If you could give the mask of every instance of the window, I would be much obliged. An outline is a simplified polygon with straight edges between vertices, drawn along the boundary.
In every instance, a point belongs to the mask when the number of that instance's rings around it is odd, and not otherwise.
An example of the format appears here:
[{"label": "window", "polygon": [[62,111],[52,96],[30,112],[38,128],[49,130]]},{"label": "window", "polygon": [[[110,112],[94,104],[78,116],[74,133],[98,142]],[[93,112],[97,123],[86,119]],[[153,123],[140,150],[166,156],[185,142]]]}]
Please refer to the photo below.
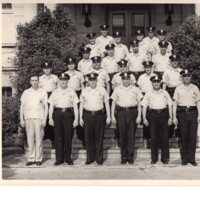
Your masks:
[{"label": "window", "polygon": [[2,3],[2,9],[12,9],[12,4],[10,3]]},{"label": "window", "polygon": [[131,23],[132,29],[132,36],[134,36],[136,31],[139,29],[143,31],[144,33],[145,31],[145,18],[144,14],[132,14],[132,25]]},{"label": "window", "polygon": [[12,88],[10,87],[2,87],[2,96],[5,97],[11,97],[12,95]]},{"label": "window", "polygon": [[117,31],[122,33],[122,36],[125,36],[125,15],[123,14],[113,14],[112,17],[112,33],[113,33]]}]

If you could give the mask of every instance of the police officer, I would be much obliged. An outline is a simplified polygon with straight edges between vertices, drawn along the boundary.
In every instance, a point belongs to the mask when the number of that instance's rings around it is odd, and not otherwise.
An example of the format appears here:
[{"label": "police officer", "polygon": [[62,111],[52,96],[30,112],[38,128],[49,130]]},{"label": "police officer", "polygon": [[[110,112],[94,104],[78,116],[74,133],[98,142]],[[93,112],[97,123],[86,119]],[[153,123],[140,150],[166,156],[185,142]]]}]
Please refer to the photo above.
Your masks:
[{"label": "police officer", "polygon": [[97,78],[98,74],[96,73],[91,73],[87,75],[89,86],[83,89],[83,90],[80,97],[80,125],[84,127],[86,147],[87,157],[85,164],[88,165],[96,161],[98,165],[102,165],[103,163],[103,141],[105,122],[104,103],[105,105],[106,112],[107,118],[105,123],[110,124],[110,115],[109,98],[108,94],[105,89],[105,88],[97,86]]},{"label": "police officer", "polygon": [[85,36],[89,39],[89,44],[86,45],[87,48],[88,46],[91,50],[89,58],[90,56],[90,58],[96,56],[101,56],[101,50],[99,45],[95,43],[95,41],[96,33],[89,33]]},{"label": "police officer", "polygon": [[[165,40],[167,39],[165,37],[167,32],[165,30],[161,29],[157,31],[159,42],[165,41],[168,42],[167,51],[168,54],[171,54],[172,52],[172,46],[170,42]],[[160,49],[158,44],[157,46],[156,53],[160,51],[159,49]]]},{"label": "police officer", "polygon": [[110,93],[110,78],[108,74],[105,70],[101,68],[101,57],[99,56],[94,56],[96,57],[92,57],[91,59],[93,63],[93,70],[90,70],[94,73],[97,73],[98,74],[97,81],[97,86],[100,86],[106,88],[106,89],[109,95]]},{"label": "police officer", "polygon": [[122,43],[121,39],[122,35],[121,32],[115,32],[113,35],[113,36],[115,40],[115,45],[116,43],[115,47],[114,56],[117,60],[118,61],[120,61],[122,59],[126,59],[129,53],[128,48],[127,46]]},{"label": "police officer", "polygon": [[101,68],[102,68],[109,74],[111,81],[115,73],[117,73],[119,69],[118,67],[117,60],[114,56],[115,51],[114,48],[115,50],[115,45],[113,44],[109,44],[111,45],[106,45],[105,49],[107,50],[108,55],[104,58],[102,60],[101,64]]},{"label": "police officer", "polygon": [[[120,77],[121,73],[128,72],[128,66],[127,68],[128,61],[124,59],[122,59],[116,63],[119,65],[119,72],[114,75],[112,81],[111,80],[112,86],[113,90],[114,89],[119,86],[122,85],[123,85],[122,77],[121,76]],[[136,82],[136,80],[133,74],[131,72],[130,76],[130,79],[131,83],[129,84],[134,85]]]},{"label": "police officer", "polygon": [[73,127],[76,127],[78,124],[78,105],[77,105],[79,101],[75,91],[67,87],[68,79],[69,81],[70,77],[68,74],[62,73],[60,77],[59,78],[59,87],[55,90],[53,92],[50,97],[48,101],[50,103],[49,114],[49,124],[54,127],[55,146],[56,158],[56,162],[53,164],[56,166],[61,164],[65,162],[69,165],[73,165],[73,162],[71,158],[72,139],[73,135]]},{"label": "police officer", "polygon": [[100,46],[101,52],[101,56],[104,57],[105,57],[107,52],[106,51],[105,47],[107,46],[105,45],[113,44],[115,43],[114,38],[112,36],[108,35],[108,32],[109,26],[104,24],[105,25],[100,25],[101,35],[102,36],[97,37],[95,43]]},{"label": "police officer", "polygon": [[[39,77],[39,87],[43,89],[47,92],[48,98],[51,94],[53,90],[54,91],[57,87],[58,81],[58,77],[54,74],[52,74],[52,62],[45,62],[42,64],[43,72],[44,74]],[[48,123],[48,118],[47,116],[47,121],[46,125],[44,129],[44,140],[49,139],[51,140],[52,144],[52,148],[54,148],[54,136],[53,129]]]},{"label": "police officer", "polygon": [[[122,76],[123,85],[116,88],[113,93],[111,97],[112,101],[112,123],[117,123],[118,130],[120,135],[121,159],[121,164],[126,164],[127,161],[129,164],[133,164],[135,138],[136,122],[138,125],[141,121],[141,110],[140,103],[142,96],[142,95],[139,89],[135,86],[131,85],[130,74],[129,72],[125,72],[120,74],[121,78]],[[116,119],[115,118],[115,108],[117,112]]]},{"label": "police officer", "polygon": [[154,63],[154,72],[161,76],[162,76],[165,71],[171,67],[170,64],[171,63],[169,58],[170,54],[167,53],[167,50],[168,42],[162,41],[163,42],[159,42],[158,44],[160,48],[160,53],[157,53],[152,59],[152,60]]},{"label": "police officer", "polygon": [[132,46],[132,53],[130,53],[128,58],[129,62],[129,70],[133,73],[136,78],[137,81],[139,77],[143,72],[144,74],[144,68],[142,63],[146,60],[147,60],[147,56],[146,58],[145,55],[139,51],[139,42],[136,40],[134,40],[131,42]]},{"label": "police officer", "polygon": [[148,32],[148,36],[143,39],[143,41],[145,45],[147,50],[148,56],[150,59],[151,61],[152,55],[153,57],[156,53],[156,48],[159,41],[159,39],[158,38],[154,36],[154,33],[156,29],[155,27],[149,26],[151,27],[147,27]]},{"label": "police officer", "polygon": [[[160,142],[161,150],[161,160],[164,164],[168,164],[169,160],[169,148],[168,129],[168,125],[172,125],[172,101],[169,95],[165,90],[161,89],[161,82],[162,78],[157,75],[150,78],[151,82],[152,80],[153,90],[151,91],[146,93],[143,99],[141,104],[143,107],[143,122],[146,126],[150,126],[149,127],[151,138],[151,164],[155,164],[158,160],[158,145]],[[146,115],[148,106],[149,108],[149,120],[147,120]]]},{"label": "police officer", "polygon": [[[84,81],[85,81],[82,73],[76,70],[76,60],[74,58],[70,57],[65,60],[68,70],[64,73],[68,75],[69,75],[70,79],[68,81],[68,88],[69,88],[73,89],[76,93],[79,99],[81,92],[81,91],[84,87]],[[77,133],[77,137],[82,141],[83,147],[85,147],[84,134],[83,128],[81,126],[77,126],[77,130],[76,128]]]},{"label": "police officer", "polygon": [[[176,54],[172,54],[169,58],[171,62],[171,67],[164,72],[162,79],[163,85],[163,89],[166,89],[169,94],[171,98],[173,98],[174,92],[176,87],[182,84],[182,79],[180,73],[182,70],[179,66],[178,60],[179,62],[178,56]],[[180,137],[179,132],[179,130],[172,124],[169,128],[169,138],[172,138],[173,136]]]},{"label": "police officer", "polygon": [[173,121],[176,126],[177,124],[180,131],[181,143],[181,153],[182,165],[187,165],[187,163],[191,163],[193,166],[197,166],[197,164],[195,158],[197,135],[198,122],[199,124],[200,122],[200,93],[198,87],[191,83],[192,72],[189,70],[185,69],[181,71],[181,75],[183,80],[183,83],[176,88],[175,91],[173,99],[174,99],[173,114]]},{"label": "police officer", "polygon": [[[139,87],[143,95],[144,96],[147,92],[151,92],[153,89],[152,83],[150,79],[152,77],[156,75],[152,70],[153,62],[151,61],[144,61],[143,64],[145,71],[145,73],[141,75],[140,76],[137,82],[137,84]],[[149,147],[150,141],[150,136],[149,127],[148,127],[143,124],[143,133],[144,147],[150,148]],[[147,121],[149,118],[149,113],[147,109],[147,115],[146,113]]]},{"label": "police officer", "polygon": [[90,54],[91,50],[89,47],[85,47],[80,49],[82,55],[82,59],[78,62],[78,70],[84,75],[88,74],[88,72],[89,74],[92,68],[92,62],[90,58]]}]

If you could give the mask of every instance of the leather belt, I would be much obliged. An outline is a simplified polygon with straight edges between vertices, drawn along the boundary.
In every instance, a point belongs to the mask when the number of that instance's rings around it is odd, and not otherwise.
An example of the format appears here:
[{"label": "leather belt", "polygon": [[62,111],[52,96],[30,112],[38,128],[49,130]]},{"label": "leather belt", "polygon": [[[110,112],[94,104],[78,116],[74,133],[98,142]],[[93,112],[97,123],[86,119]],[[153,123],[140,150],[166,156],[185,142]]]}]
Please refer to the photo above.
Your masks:
[{"label": "leather belt", "polygon": [[103,109],[96,111],[92,111],[84,110],[84,112],[90,114],[94,115],[99,114],[103,114],[104,113],[104,109]]},{"label": "leather belt", "polygon": [[123,107],[117,106],[117,109],[116,107],[117,111],[124,111],[135,110],[139,107],[135,106],[131,107]]},{"label": "leather belt", "polygon": [[154,112],[159,114],[160,113],[167,111],[167,108],[159,109],[153,109],[149,108],[148,111],[150,112]]},{"label": "leather belt", "polygon": [[55,111],[67,112],[71,112],[70,111],[72,112],[74,109],[72,107],[68,107],[66,108],[55,108]]},{"label": "leather belt", "polygon": [[197,107],[195,106],[187,106],[189,107],[185,106],[177,106],[177,112],[179,113],[183,112],[187,113],[188,112],[192,112],[197,110]]}]

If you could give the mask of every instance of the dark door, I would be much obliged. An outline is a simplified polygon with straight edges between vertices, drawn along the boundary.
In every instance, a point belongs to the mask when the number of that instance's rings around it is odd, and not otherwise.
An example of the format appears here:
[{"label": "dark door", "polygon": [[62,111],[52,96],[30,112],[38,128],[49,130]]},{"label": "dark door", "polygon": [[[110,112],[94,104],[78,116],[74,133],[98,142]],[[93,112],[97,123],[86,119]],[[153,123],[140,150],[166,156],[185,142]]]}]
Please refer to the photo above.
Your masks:
[{"label": "dark door", "polygon": [[122,32],[122,36],[123,42],[124,43],[127,45],[129,45],[131,40],[133,40],[135,36],[135,32],[137,29],[141,29],[145,32],[146,32],[146,28],[149,24],[148,13],[148,9],[142,8],[144,9],[139,8],[137,9],[128,9],[114,10],[110,10],[109,14],[109,18],[110,32],[112,34],[116,31]]}]

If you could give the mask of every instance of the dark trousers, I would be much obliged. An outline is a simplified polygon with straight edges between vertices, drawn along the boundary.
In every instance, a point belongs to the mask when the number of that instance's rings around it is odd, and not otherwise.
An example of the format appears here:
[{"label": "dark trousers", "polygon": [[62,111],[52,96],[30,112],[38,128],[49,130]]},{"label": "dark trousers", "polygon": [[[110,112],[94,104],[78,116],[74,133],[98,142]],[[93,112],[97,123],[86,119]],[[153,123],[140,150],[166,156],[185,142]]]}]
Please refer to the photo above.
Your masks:
[{"label": "dark trousers", "polygon": [[[174,126],[173,124],[169,126],[169,138],[176,137],[180,137],[179,129],[177,129],[179,128],[175,129],[175,124]],[[166,90],[169,94],[172,99],[173,99],[174,94],[176,87],[171,88],[167,87]]]},{"label": "dark trousers", "polygon": [[55,109],[54,116],[53,115],[54,123],[54,132],[55,142],[56,160],[57,162],[70,161],[71,159],[71,151],[73,134],[73,130],[74,112],[72,111],[67,111],[63,112]]},{"label": "dark trousers", "polygon": [[168,126],[168,120],[169,116],[167,108],[166,110],[159,112],[151,111],[150,109],[149,114],[149,127],[151,138],[151,160],[157,162],[158,160],[158,151],[159,145],[160,143],[161,151],[161,162],[169,160],[169,145]]},{"label": "dark trousers", "polygon": [[[78,125],[76,129],[76,131],[78,139],[82,141],[83,146],[85,146],[84,130],[84,128],[79,125]],[[76,93],[78,97],[79,98],[80,98],[81,90],[77,91],[76,92]],[[81,104],[78,104],[78,108],[80,105]]]},{"label": "dark trousers", "polygon": [[[44,129],[44,139],[43,137],[44,140],[49,139],[53,142],[51,143],[54,143],[54,132],[53,127],[49,125],[49,114],[47,117],[46,125]],[[48,94],[48,99],[50,97],[51,93],[51,92],[46,93]],[[49,105],[48,103],[48,107],[49,109]]]},{"label": "dark trousers", "polygon": [[87,157],[87,162],[91,162],[95,161],[98,163],[102,163],[103,161],[103,142],[105,123],[105,116],[103,111],[95,114],[85,111],[84,110],[83,116],[84,126],[85,138]]},{"label": "dark trousers", "polygon": [[181,153],[182,161],[185,162],[194,162],[195,160],[196,147],[197,135],[197,131],[198,125],[197,121],[198,113],[197,111],[192,111],[194,112],[181,112],[177,114],[178,120],[178,126],[180,131],[181,145]]},{"label": "dark trousers", "polygon": [[137,116],[138,112],[137,109],[133,109],[135,110],[121,111],[117,111],[117,121],[118,129],[120,137],[121,158],[122,161],[133,161],[134,153],[135,139],[136,121]]}]

